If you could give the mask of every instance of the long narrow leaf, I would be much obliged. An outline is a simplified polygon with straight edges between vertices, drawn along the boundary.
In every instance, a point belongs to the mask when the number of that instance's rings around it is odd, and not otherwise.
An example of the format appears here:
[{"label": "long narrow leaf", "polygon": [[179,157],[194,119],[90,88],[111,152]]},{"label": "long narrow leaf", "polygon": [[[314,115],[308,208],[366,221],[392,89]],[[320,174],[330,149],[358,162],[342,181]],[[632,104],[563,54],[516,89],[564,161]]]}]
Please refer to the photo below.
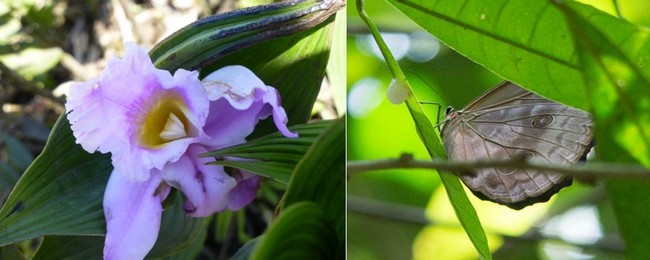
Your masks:
[{"label": "long narrow leaf", "polygon": [[75,143],[67,120],[63,114],[55,125],[49,140],[42,153],[30,166],[20,179],[0,212],[0,245],[3,245],[48,234],[69,235],[101,235],[105,233],[104,217],[101,203],[106,183],[112,168],[109,155],[89,154]]},{"label": "long narrow leaf", "polygon": [[259,259],[261,260],[270,259],[335,259],[335,252],[331,248],[336,248],[337,243],[336,235],[333,228],[328,221],[322,208],[313,202],[303,201],[286,208],[286,211],[282,213],[269,229],[263,240],[258,242],[257,246],[249,259]]},{"label": "long narrow leaf", "polygon": [[327,130],[323,132],[310,148],[295,169],[290,181],[281,206],[284,209],[295,203],[302,201],[312,201],[317,203],[325,212],[329,220],[335,228],[340,242],[344,241],[345,233],[345,118],[340,118],[333,123]]},{"label": "long narrow leaf", "polygon": [[[218,158],[213,164],[227,166],[241,169],[272,178],[284,183],[288,183],[290,176],[296,165],[303,157],[309,148],[314,142],[332,123],[332,121],[320,121],[312,124],[292,126],[290,130],[298,132],[299,138],[287,138],[279,133],[272,134],[235,146],[207,153],[201,156],[209,156]],[[220,159],[221,158],[233,157],[246,159],[249,161]]]},{"label": "long narrow leaf", "polygon": [[[458,219],[481,258],[486,259],[491,259],[487,238],[475,210],[464,191],[459,179],[450,172],[439,171],[440,177]],[[415,124],[416,131],[422,142],[425,146],[431,158],[447,158],[441,141],[432,124],[424,113],[416,96],[410,93],[405,101],[409,112]],[[395,78],[393,84],[400,84],[402,88],[408,88],[408,92],[413,92],[388,48],[373,22],[368,19],[362,6],[363,2],[359,0],[357,3],[360,15],[368,25],[384,56]]]},{"label": "long narrow leaf", "polygon": [[344,1],[336,0],[317,1],[313,0],[294,0],[247,8],[208,17],[195,22],[181,29],[165,39],[152,49],[150,53],[156,67],[173,71],[179,68],[195,70],[201,68],[215,60],[234,52],[256,44],[290,34],[305,31],[318,25],[344,6]]}]

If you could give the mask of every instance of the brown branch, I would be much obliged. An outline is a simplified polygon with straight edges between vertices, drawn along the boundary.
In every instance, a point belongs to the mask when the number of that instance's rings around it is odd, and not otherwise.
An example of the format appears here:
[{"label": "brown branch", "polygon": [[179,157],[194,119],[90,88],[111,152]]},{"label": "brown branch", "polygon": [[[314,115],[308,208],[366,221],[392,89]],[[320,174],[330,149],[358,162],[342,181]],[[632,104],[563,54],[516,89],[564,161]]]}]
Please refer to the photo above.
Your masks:
[{"label": "brown branch", "polygon": [[507,168],[526,169],[555,172],[569,176],[591,178],[616,179],[637,179],[650,180],[650,170],[647,169],[637,164],[602,162],[589,162],[585,164],[581,164],[566,166],[543,164],[528,161],[523,158],[515,158],[510,160],[492,161],[453,161],[443,160],[423,161],[415,160],[409,155],[403,155],[397,159],[392,159],[368,161],[348,161],[347,166],[348,176],[369,171],[391,169],[431,169],[451,171],[456,173],[473,172],[473,170],[487,168]]}]

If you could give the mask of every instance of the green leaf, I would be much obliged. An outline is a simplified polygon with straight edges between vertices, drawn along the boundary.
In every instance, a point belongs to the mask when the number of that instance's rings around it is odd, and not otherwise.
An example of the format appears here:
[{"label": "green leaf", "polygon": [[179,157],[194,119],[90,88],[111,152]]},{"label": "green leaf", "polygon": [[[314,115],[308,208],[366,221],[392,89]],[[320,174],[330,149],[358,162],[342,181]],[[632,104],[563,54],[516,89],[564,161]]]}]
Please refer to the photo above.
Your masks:
[{"label": "green leaf", "polygon": [[[21,24],[19,19],[12,17],[0,17],[1,18],[3,22],[0,26],[0,44],[8,44],[8,39],[9,39],[21,30]],[[0,11],[0,15],[2,15],[2,11]]]},{"label": "green leaf", "polygon": [[[50,234],[65,235],[102,235],[106,232],[101,203],[107,181],[112,168],[109,154],[89,154],[76,144],[65,115],[62,115],[55,126],[43,152],[32,164],[19,181],[5,204],[0,211],[0,246],[22,240]],[[203,74],[225,65],[242,64],[247,66],[257,73],[268,84],[272,84],[280,90],[292,124],[306,121],[319,89],[327,60],[332,27],[321,24],[309,31],[275,39],[243,49],[215,62],[212,70],[204,69]],[[277,131],[271,121],[266,123],[258,133],[262,135]],[[203,49],[207,52],[212,50]],[[178,68],[167,68],[173,70]]]},{"label": "green leaf", "polygon": [[60,48],[50,48],[44,49],[28,48],[18,53],[0,56],[0,61],[5,64],[11,69],[17,71],[22,76],[29,80],[48,71],[60,62],[63,52]]},{"label": "green leaf", "polygon": [[193,23],[181,29],[162,41],[151,50],[150,54],[156,67],[173,71],[179,68],[195,70],[202,68],[213,61],[243,48],[286,35],[307,30],[318,25],[343,6],[343,1],[326,1],[305,0],[281,2],[272,4],[241,9],[204,18]]},{"label": "green leaf", "polygon": [[9,246],[0,247],[0,259],[6,259],[19,260],[28,259],[20,249],[20,248],[15,245],[7,245]]},{"label": "green leaf", "polygon": [[[596,143],[597,155],[602,160],[616,162],[636,162],[650,169],[650,69],[644,64],[650,57],[650,31],[646,28],[634,25],[606,14],[591,7],[571,2],[564,4],[556,4],[558,8],[563,11],[575,39],[584,79],[596,122]],[[609,198],[612,202],[620,232],[626,242],[626,256],[631,259],[650,259],[650,239],[647,235],[650,231],[649,226],[640,224],[646,222],[650,214],[650,210],[647,206],[650,201],[650,184],[645,182],[618,180],[611,180],[606,183]]]},{"label": "green leaf", "polygon": [[[181,196],[176,196],[174,206],[165,210],[162,215],[161,228],[158,238],[154,247],[147,256],[147,258],[153,258],[165,256],[165,259],[187,259],[192,258],[197,255],[205,240],[208,220],[205,218],[194,218],[187,216],[182,208],[183,200]],[[47,236],[39,247],[33,259],[98,259],[103,256],[104,236]],[[201,246],[197,249],[197,244]]]},{"label": "green leaf", "polygon": [[[451,48],[502,77],[521,85],[546,97],[579,108],[587,109],[587,103],[582,86],[584,86],[578,67],[578,61],[575,55],[575,48],[571,33],[560,12],[545,0],[514,1],[502,0],[433,1],[425,0],[387,0],[392,4],[429,32]],[[472,86],[462,86],[467,89]]]},{"label": "green leaf", "polygon": [[[277,39],[239,51],[223,58],[204,68],[200,74],[204,76],[217,69],[228,65],[239,64],[252,70],[264,83],[277,88],[282,98],[282,105],[286,110],[289,120],[289,125],[293,125],[307,122],[311,114],[311,110],[318,94],[328,61],[333,28],[330,20],[308,31]],[[277,131],[275,126],[271,120],[267,119],[258,126],[255,133],[250,138],[259,137]]]},{"label": "green leaf", "polygon": [[251,256],[250,259],[334,259],[336,255],[332,249],[337,247],[337,238],[333,228],[329,223],[323,209],[318,205],[312,202],[302,201],[291,205],[278,217],[267,231],[263,240],[259,242]]},{"label": "green leaf", "polygon": [[8,162],[17,170],[21,172],[25,171],[29,166],[34,159],[32,155],[28,149],[17,139],[9,135],[0,136],[0,142],[5,144],[5,151],[7,154]]},{"label": "green leaf", "polygon": [[[467,234],[482,259],[492,259],[486,235],[475,210],[468,198],[458,177],[452,173],[447,171],[438,171],[446,192],[454,209],[456,215],[461,225]],[[413,94],[406,100],[406,102],[417,129],[419,135],[431,157],[434,158],[439,157],[446,158],[441,141],[433,126],[429,120],[425,115],[419,103]]]},{"label": "green leaf", "polygon": [[203,228],[197,236],[193,239],[191,244],[186,246],[183,250],[178,251],[170,255],[164,257],[161,259],[170,260],[174,260],[197,259],[197,255],[199,254],[205,243],[205,240],[207,236],[207,229]]},{"label": "green leaf", "polygon": [[112,168],[109,155],[89,154],[74,142],[69,123],[63,114],[55,125],[49,140],[40,156],[38,156],[19,180],[4,206],[0,210],[0,246],[15,242],[49,234],[66,235],[103,235],[105,231],[104,218],[101,203],[105,186]]},{"label": "green leaf", "polygon": [[162,216],[160,232],[154,246],[146,257],[151,258],[166,256],[171,253],[190,254],[194,252],[195,256],[199,251],[193,251],[197,243],[202,245],[205,239],[207,227],[211,218],[197,218],[188,216],[183,209],[184,196],[175,196],[173,206],[164,210]]},{"label": "green leaf", "polygon": [[236,260],[246,260],[251,259],[250,257],[253,252],[256,248],[260,241],[262,241],[265,237],[265,235],[261,235],[249,241],[240,248],[238,250],[235,254],[231,259]]},{"label": "green leaf", "polygon": [[[459,221],[482,259],[491,259],[491,256],[486,235],[482,227],[475,210],[464,191],[463,187],[458,178],[450,172],[443,171],[439,171],[439,175]],[[409,94],[405,101],[410,114],[414,121],[417,133],[425,146],[431,158],[446,158],[446,154],[439,137],[432,124],[422,110],[420,103],[415,95]],[[397,84],[408,92],[413,93],[412,89],[401,71],[401,69],[395,60],[373,22],[368,18],[363,9],[363,1],[357,0],[357,7],[360,15],[368,25],[380,48],[393,74],[394,80],[392,84]],[[405,100],[399,100],[400,103]]]},{"label": "green leaf", "polygon": [[218,160],[210,164],[227,166],[241,169],[255,173],[264,176],[273,178],[283,183],[288,183],[290,176],[296,165],[319,135],[331,125],[333,121],[327,121],[323,120],[310,124],[293,126],[288,129],[298,132],[299,138],[288,138],[277,132],[242,144],[203,154],[202,156],[209,156],[218,158],[228,156],[247,159],[251,159],[256,161]]},{"label": "green leaf", "polygon": [[104,237],[77,236],[73,237],[67,236],[50,236],[44,238],[43,241],[34,255],[32,259],[35,260],[45,260],[68,259],[70,260],[77,259],[81,260],[86,259],[99,259],[103,257]]},{"label": "green leaf", "polygon": [[312,201],[317,203],[323,210],[337,233],[340,242],[344,241],[345,237],[345,124],[345,118],[340,118],[333,123],[314,143],[294,170],[282,203],[281,208],[285,209],[296,203],[303,201]]},{"label": "green leaf", "polygon": [[329,87],[332,94],[335,106],[337,108],[338,116],[343,116],[346,112],[346,90],[347,57],[346,46],[347,42],[346,35],[346,12],[339,12],[336,17],[333,36],[330,56],[328,65],[327,66],[327,76],[329,83]]},{"label": "green leaf", "polygon": [[19,178],[19,173],[14,170],[13,168],[8,165],[4,163],[0,162],[0,193],[3,193],[3,189],[6,187],[10,188],[9,189],[13,188]]}]

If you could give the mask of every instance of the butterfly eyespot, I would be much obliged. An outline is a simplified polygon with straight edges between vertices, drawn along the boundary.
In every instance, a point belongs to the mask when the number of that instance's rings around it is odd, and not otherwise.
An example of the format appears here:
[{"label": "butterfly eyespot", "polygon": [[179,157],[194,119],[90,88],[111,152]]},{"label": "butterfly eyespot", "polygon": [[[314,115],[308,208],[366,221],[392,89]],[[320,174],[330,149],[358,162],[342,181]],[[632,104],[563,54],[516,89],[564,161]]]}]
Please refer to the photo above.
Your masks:
[{"label": "butterfly eyespot", "polygon": [[532,123],[534,127],[539,128],[543,128],[549,125],[553,122],[553,117],[549,115],[542,115],[535,117]]},{"label": "butterfly eyespot", "polygon": [[514,168],[507,167],[509,168],[498,168],[499,171],[504,175],[509,175],[515,172],[516,169]]}]

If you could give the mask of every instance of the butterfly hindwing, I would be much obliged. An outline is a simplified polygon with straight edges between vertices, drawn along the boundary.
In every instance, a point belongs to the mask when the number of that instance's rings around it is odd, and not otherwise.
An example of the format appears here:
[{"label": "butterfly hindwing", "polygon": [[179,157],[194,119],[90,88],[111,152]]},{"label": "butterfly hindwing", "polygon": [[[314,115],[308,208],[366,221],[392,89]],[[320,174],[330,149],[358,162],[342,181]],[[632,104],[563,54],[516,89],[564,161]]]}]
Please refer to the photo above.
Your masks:
[{"label": "butterfly hindwing", "polygon": [[[565,165],[576,163],[590,148],[593,136],[591,118],[587,113],[543,98],[512,83],[504,82],[472,102],[463,110],[448,115],[448,122],[443,126],[442,137],[450,160],[468,161],[481,160],[504,160],[523,155],[530,160],[542,163]],[[553,194],[571,183],[571,179],[557,173],[533,170],[488,168],[469,173],[458,173],[464,182],[477,196],[514,208],[519,209],[531,204],[548,200]]]}]

